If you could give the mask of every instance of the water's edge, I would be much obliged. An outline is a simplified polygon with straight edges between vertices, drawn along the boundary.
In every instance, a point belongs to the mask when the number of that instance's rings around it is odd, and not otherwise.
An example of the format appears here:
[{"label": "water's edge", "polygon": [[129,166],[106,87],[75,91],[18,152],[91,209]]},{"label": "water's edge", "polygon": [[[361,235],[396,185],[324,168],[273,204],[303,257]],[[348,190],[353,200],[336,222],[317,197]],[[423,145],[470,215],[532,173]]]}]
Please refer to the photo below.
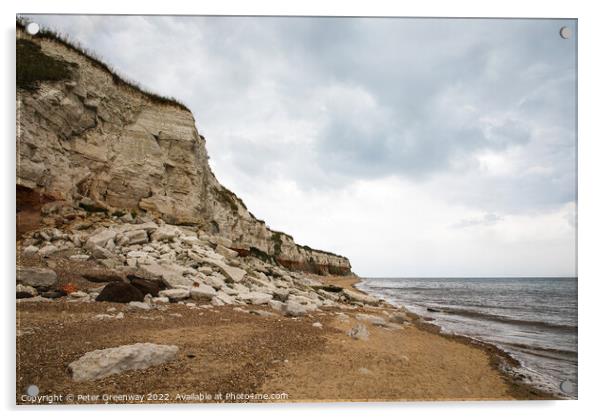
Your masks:
[{"label": "water's edge", "polygon": [[493,342],[490,342],[465,334],[456,333],[445,329],[440,326],[433,323],[423,315],[416,313],[402,304],[391,301],[391,299],[372,293],[365,278],[358,277],[358,281],[352,286],[357,290],[364,293],[383,300],[388,304],[397,308],[402,308],[417,319],[415,325],[421,329],[431,333],[435,333],[447,338],[455,339],[463,343],[473,345],[487,352],[494,366],[511,385],[522,387],[533,394],[537,394],[547,399],[565,399],[570,400],[575,398],[568,396],[560,391],[554,391],[548,387],[537,385],[537,383],[530,380],[521,369],[524,367],[520,360],[508,351]]}]

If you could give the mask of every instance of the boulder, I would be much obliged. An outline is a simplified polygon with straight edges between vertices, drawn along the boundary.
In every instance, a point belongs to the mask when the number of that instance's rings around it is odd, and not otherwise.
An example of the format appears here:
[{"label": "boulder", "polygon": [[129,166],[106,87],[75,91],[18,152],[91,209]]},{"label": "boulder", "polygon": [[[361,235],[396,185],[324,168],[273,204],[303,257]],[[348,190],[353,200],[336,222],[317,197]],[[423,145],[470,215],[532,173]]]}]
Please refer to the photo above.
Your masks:
[{"label": "boulder", "polygon": [[105,286],[97,297],[95,301],[104,301],[120,303],[128,303],[132,301],[144,301],[144,294],[137,288],[130,284],[123,282],[111,282]]},{"label": "boulder", "polygon": [[25,285],[21,284],[17,284],[16,287],[16,298],[18,299],[27,298],[31,298],[37,295],[38,294],[35,288]]},{"label": "boulder", "polygon": [[369,336],[369,332],[365,325],[360,323],[352,327],[347,333],[347,335],[357,340],[368,340]]},{"label": "boulder", "polygon": [[272,296],[269,294],[253,291],[255,292],[251,292],[243,294],[239,294],[238,299],[245,301],[254,305],[259,305],[266,304],[272,300]]},{"label": "boulder", "polygon": [[343,291],[343,288],[339,286],[330,284],[324,284],[320,285],[311,287],[317,290],[322,290],[331,293],[338,293]]},{"label": "boulder", "polygon": [[51,287],[57,283],[57,275],[53,270],[44,268],[30,267],[24,267],[18,266],[16,277],[18,283],[36,288],[41,287]]},{"label": "boulder", "polygon": [[[168,288],[185,287],[191,287],[194,282],[193,280],[184,276],[185,273],[188,273],[188,270],[178,265],[162,265],[155,263],[142,266],[142,273],[153,279],[160,279]],[[196,273],[193,269],[192,273]]]},{"label": "boulder", "polygon": [[129,231],[125,233],[125,237],[127,238],[127,243],[130,245],[145,243],[149,242],[148,237],[146,231],[142,230],[136,230],[132,231]]},{"label": "boulder", "polygon": [[282,312],[284,311],[285,304],[283,302],[275,300],[270,300],[268,303],[268,305],[271,309],[275,311]]},{"label": "boulder", "polygon": [[157,297],[162,288],[160,283],[157,281],[149,280],[141,278],[136,277],[132,275],[128,275],[128,279],[130,279],[130,284],[135,287],[141,291],[143,295],[149,294],[153,297]]},{"label": "boulder", "polygon": [[159,294],[160,297],[166,297],[171,301],[177,301],[185,299],[190,297],[190,293],[189,289],[177,288],[173,288],[175,289],[169,289],[160,291]]},{"label": "boulder", "polygon": [[218,301],[226,305],[230,305],[235,304],[235,299],[231,296],[219,290],[214,298],[213,296],[212,301],[211,301],[213,305],[219,305],[215,303]]},{"label": "boulder", "polygon": [[28,257],[33,256],[38,253],[39,249],[39,248],[33,245],[31,245],[26,247],[25,247],[22,252],[23,256],[24,256]]},{"label": "boulder", "polygon": [[155,222],[151,221],[149,221],[139,224],[127,224],[126,226],[122,227],[122,231],[127,233],[127,232],[135,230],[143,230],[149,233],[149,234],[158,229],[159,227]]},{"label": "boulder", "polygon": [[285,302],[289,296],[290,290],[285,288],[277,288],[272,292],[273,294],[274,299],[279,300],[277,301]]},{"label": "boulder", "polygon": [[379,299],[365,294],[353,291],[346,289],[345,288],[342,292],[345,297],[352,302],[358,302],[364,304],[372,305],[376,305],[379,303]]},{"label": "boulder", "polygon": [[130,301],[127,305],[129,309],[140,310],[149,310],[152,308],[151,305],[145,302],[134,301]]},{"label": "boulder", "polygon": [[394,323],[401,324],[407,323],[410,322],[410,318],[408,317],[406,313],[398,311],[399,312],[395,312],[390,315],[389,320]]},{"label": "boulder", "polygon": [[131,345],[127,345],[89,352],[85,354],[77,360],[69,364],[68,369],[74,381],[78,382],[98,379],[130,370],[139,370],[165,363],[176,359],[179,348],[174,345],[159,345],[151,343],[138,343]]},{"label": "boulder", "polygon": [[203,266],[198,269],[198,271],[201,273],[206,275],[210,275],[213,273],[213,269],[209,266]]},{"label": "boulder", "polygon": [[238,256],[238,252],[237,252],[226,247],[220,244],[219,243],[216,247],[215,251],[219,254],[220,254],[229,259],[230,259],[234,258]]},{"label": "boulder", "polygon": [[59,248],[53,245],[49,244],[40,249],[38,252],[38,256],[45,258],[59,251]]},{"label": "boulder", "polygon": [[151,235],[152,241],[170,241],[177,237],[181,234],[180,230],[176,227],[171,225],[165,225],[156,229]]},{"label": "boulder", "polygon": [[214,276],[210,276],[205,279],[206,283],[217,290],[218,290],[225,286],[225,281],[222,279]]},{"label": "boulder", "polygon": [[151,299],[152,304],[167,304],[170,302],[169,298],[165,297],[155,297]]},{"label": "boulder", "polygon": [[198,284],[198,286],[193,286],[190,290],[190,296],[192,299],[206,301],[210,301],[213,297],[217,295],[215,289],[208,285],[202,284]]},{"label": "boulder", "polygon": [[95,246],[90,249],[90,252],[93,258],[98,259],[108,259],[112,258],[113,254],[108,250],[102,247],[98,246]]},{"label": "boulder", "polygon": [[211,258],[203,258],[202,262],[215,267],[226,277],[227,282],[238,282],[242,281],[246,274],[246,271],[242,269],[230,266],[223,262],[219,260]]},{"label": "boulder", "polygon": [[102,248],[106,245],[109,240],[114,240],[117,233],[114,229],[104,229],[89,237],[85,245],[87,249],[91,250],[98,246]]},{"label": "boulder", "polygon": [[299,317],[305,315],[309,310],[308,306],[306,306],[302,305],[297,302],[293,301],[288,301],[284,306],[284,314],[288,316],[295,317]]}]

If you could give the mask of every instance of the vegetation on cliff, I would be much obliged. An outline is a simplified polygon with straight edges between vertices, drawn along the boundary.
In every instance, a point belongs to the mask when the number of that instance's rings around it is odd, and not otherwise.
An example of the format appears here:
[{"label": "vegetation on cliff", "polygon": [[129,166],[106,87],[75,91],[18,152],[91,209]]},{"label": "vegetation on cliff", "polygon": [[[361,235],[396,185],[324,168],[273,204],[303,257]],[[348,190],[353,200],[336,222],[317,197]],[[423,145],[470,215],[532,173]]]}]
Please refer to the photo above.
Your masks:
[{"label": "vegetation on cliff", "polygon": [[[92,64],[99,68],[104,70],[110,74],[114,83],[123,87],[139,92],[148,98],[151,102],[159,104],[171,105],[190,112],[190,111],[183,103],[172,97],[165,97],[149,91],[138,84],[118,74],[116,70],[101,60],[97,55],[70,39],[66,36],[45,28],[41,28],[39,32],[35,35],[35,39],[45,39],[54,41],[88,58]],[[46,73],[46,76],[52,76],[56,77],[63,74],[58,67],[58,65],[53,63],[51,72]],[[29,22],[22,18],[17,18],[16,23],[17,28],[23,30]],[[19,86],[19,77],[20,71],[27,69],[20,66],[17,60],[17,86],[25,88],[28,86]],[[41,65],[36,69],[30,71],[38,71],[34,75],[40,76],[45,74]],[[40,80],[61,80],[65,78],[54,79],[50,78]],[[17,50],[20,48],[17,42]],[[30,41],[31,45],[35,43]],[[47,59],[43,59],[47,62]]]}]

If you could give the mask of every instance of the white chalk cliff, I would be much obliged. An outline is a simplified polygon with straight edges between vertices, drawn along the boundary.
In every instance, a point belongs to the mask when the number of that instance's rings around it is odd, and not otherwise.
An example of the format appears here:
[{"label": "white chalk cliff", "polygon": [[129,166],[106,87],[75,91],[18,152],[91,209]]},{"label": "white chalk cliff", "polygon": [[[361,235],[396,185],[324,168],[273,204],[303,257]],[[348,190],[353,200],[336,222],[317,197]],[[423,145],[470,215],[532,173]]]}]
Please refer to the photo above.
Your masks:
[{"label": "white chalk cliff", "polygon": [[17,33],[18,40],[39,45],[41,54],[68,65],[71,74],[63,80],[40,80],[34,89],[17,87],[17,180],[18,196],[25,199],[17,207],[31,205],[32,200],[59,201],[113,213],[132,212],[160,218],[168,223],[194,226],[230,240],[230,248],[242,254],[252,253],[264,257],[272,257],[288,268],[320,273],[347,274],[352,272],[348,258],[297,245],[289,235],[270,230],[263,221],[256,219],[237,196],[219,183],[210,168],[204,139],[197,131],[192,113],[180,104],[145,93],[116,77],[106,66],[66,43],[48,36],[31,37],[18,28]]}]

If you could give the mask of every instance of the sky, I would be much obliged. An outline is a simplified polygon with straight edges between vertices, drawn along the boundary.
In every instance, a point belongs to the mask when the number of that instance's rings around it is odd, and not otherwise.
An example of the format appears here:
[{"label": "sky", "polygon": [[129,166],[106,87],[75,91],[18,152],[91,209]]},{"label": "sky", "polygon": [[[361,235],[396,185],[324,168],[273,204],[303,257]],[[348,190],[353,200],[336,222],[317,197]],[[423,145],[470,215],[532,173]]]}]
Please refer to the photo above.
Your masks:
[{"label": "sky", "polygon": [[[29,19],[56,30],[97,53],[119,73],[154,92],[179,99],[192,110],[199,132],[206,138],[211,166],[219,180],[244,200],[249,210],[272,228],[292,234],[298,243],[348,256],[356,273],[368,277],[576,276],[576,20],[337,18],[177,17],[38,15]],[[564,25],[572,30],[572,37],[564,40],[558,33]]]}]

